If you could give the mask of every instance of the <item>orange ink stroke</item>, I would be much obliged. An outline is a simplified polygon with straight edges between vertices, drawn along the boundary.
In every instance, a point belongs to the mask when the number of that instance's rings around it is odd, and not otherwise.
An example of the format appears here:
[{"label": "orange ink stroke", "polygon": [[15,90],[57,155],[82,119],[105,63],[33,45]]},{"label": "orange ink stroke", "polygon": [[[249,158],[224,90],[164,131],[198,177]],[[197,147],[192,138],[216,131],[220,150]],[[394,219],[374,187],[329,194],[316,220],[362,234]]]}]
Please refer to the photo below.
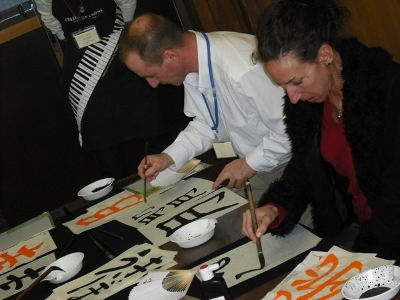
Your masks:
[{"label": "orange ink stroke", "polygon": [[279,299],[277,298],[285,297],[285,299],[290,300],[292,299],[292,294],[290,292],[282,290],[281,290],[277,292],[277,296],[273,299]]},{"label": "orange ink stroke", "polygon": [[[93,215],[82,218],[76,221],[76,225],[84,226],[88,226],[109,216],[120,212],[126,209],[144,202],[143,200],[139,201],[144,198],[137,194],[133,194],[126,197],[122,198],[110,206],[101,209],[95,212]],[[129,200],[133,198],[136,198],[136,202],[128,205],[123,206],[119,206],[120,204],[124,204],[124,202]]]},{"label": "orange ink stroke", "polygon": [[36,246],[29,248],[25,245],[22,246],[17,252],[14,256],[10,255],[8,252],[4,252],[0,254],[0,258],[3,260],[0,260],[0,270],[2,270],[5,264],[8,263],[10,269],[15,265],[18,263],[18,257],[24,256],[25,257],[30,258],[34,257],[37,252],[41,247],[44,243],[45,242],[42,242]]},{"label": "orange ink stroke", "polygon": [[[342,276],[354,269],[361,271],[363,264],[359,261],[354,261],[330,278],[326,278],[327,276],[332,274],[339,267],[339,260],[337,256],[333,254],[329,254],[325,259],[315,270],[311,269],[306,270],[306,274],[311,277],[311,279],[299,280],[294,280],[291,285],[299,291],[309,291],[308,293],[296,298],[300,300],[315,299],[315,295],[325,289],[329,289],[330,293],[325,296],[318,297],[318,299],[329,299],[340,293],[342,285],[352,276],[348,276],[341,280]],[[280,297],[286,297],[286,299],[291,299],[292,297],[291,293],[287,291],[278,291],[276,299]],[[326,265],[332,265],[325,274],[318,275],[317,271]]]}]

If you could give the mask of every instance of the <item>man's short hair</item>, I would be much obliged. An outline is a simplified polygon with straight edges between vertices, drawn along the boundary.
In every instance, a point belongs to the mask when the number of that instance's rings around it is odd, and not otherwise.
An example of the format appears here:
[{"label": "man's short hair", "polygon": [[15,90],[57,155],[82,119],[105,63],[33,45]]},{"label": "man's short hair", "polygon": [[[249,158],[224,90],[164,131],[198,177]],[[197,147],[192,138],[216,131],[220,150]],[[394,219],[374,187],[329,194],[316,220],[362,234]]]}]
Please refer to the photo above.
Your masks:
[{"label": "man's short hair", "polygon": [[[119,45],[119,51],[120,59],[124,62],[129,52],[136,52],[144,62],[152,64],[162,65],[163,61],[163,54],[165,50],[175,48],[184,45],[184,30],[167,18],[154,14],[147,13],[139,16],[126,24],[121,37]],[[146,21],[142,20],[143,24],[137,22],[138,18],[146,18]]]}]

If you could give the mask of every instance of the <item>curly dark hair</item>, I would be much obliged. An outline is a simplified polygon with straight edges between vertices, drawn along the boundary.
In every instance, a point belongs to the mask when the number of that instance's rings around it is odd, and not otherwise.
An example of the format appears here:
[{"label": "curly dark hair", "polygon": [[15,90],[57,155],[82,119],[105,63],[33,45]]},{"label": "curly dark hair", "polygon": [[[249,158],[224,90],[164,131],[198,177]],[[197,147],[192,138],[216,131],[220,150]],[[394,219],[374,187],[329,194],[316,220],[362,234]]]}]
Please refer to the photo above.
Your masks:
[{"label": "curly dark hair", "polygon": [[288,55],[292,55],[301,62],[311,62],[316,60],[320,46],[325,43],[334,47],[339,29],[351,14],[345,7],[340,6],[336,0],[280,0],[266,10],[263,15],[260,22],[257,33],[258,43],[258,57],[264,62],[279,59]]}]

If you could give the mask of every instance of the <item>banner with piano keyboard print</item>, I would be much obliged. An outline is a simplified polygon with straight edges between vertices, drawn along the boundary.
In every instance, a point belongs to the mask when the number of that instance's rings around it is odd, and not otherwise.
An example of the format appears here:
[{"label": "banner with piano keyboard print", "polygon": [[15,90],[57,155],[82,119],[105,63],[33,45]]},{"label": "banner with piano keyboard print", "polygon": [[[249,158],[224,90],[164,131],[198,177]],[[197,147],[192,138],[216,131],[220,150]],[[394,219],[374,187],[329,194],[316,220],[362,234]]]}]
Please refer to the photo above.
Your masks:
[{"label": "banner with piano keyboard print", "polygon": [[[98,42],[87,47],[72,79],[69,92],[69,98],[79,131],[81,132],[81,123],[84,111],[93,91],[102,75],[107,69],[115,55],[118,48],[117,46],[123,28],[125,24],[122,15],[121,10],[117,8],[116,18],[113,31],[111,34],[103,38]],[[82,147],[82,138],[81,133],[79,133],[79,138],[80,144]]]}]

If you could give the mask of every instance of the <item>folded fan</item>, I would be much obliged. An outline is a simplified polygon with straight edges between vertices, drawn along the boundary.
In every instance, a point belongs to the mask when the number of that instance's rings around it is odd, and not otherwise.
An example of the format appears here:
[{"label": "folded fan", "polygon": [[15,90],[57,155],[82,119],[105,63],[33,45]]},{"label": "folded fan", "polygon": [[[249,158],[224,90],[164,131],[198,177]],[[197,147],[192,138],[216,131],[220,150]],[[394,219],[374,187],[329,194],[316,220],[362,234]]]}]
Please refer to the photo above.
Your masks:
[{"label": "folded fan", "polygon": [[161,300],[174,299],[178,300],[185,296],[194,277],[197,270],[189,270],[163,270],[150,272],[144,277],[140,281],[132,290],[129,296],[129,300],[146,300],[150,299],[155,300],[159,299]]}]

